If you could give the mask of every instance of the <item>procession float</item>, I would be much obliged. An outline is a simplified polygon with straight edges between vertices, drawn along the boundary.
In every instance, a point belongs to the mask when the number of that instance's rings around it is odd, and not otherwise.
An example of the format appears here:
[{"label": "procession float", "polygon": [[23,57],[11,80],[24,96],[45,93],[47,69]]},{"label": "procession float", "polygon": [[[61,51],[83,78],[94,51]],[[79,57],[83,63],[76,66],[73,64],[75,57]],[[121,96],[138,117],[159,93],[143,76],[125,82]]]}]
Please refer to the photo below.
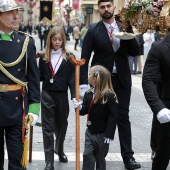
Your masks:
[{"label": "procession float", "polygon": [[126,0],[125,3],[124,7],[120,10],[120,18],[123,23],[125,29],[126,27],[127,20],[129,20],[132,26],[136,26],[135,27],[138,31],[143,33],[146,32],[147,28],[153,29],[154,30],[158,28],[159,28],[160,33],[163,37],[165,35],[168,29],[169,27],[170,29],[170,0],[156,0],[158,1],[150,0]]}]

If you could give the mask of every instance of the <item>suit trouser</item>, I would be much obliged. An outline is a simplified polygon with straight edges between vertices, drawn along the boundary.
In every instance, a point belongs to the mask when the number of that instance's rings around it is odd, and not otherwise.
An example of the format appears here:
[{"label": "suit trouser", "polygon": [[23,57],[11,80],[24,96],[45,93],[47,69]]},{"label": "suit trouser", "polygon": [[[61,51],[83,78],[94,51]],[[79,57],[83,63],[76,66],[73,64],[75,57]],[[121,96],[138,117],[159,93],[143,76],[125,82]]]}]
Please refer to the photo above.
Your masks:
[{"label": "suit trouser", "polygon": [[40,43],[41,51],[43,48],[43,44],[44,38],[42,36],[40,39]]},{"label": "suit trouser", "polygon": [[[160,124],[158,121],[158,138],[156,154],[155,158],[153,160],[152,166],[152,170],[166,170],[169,163],[170,157],[170,123]],[[168,109],[170,109],[170,100],[164,100],[162,99],[163,102]]]},{"label": "suit trouser", "polygon": [[150,144],[152,151],[155,151],[156,152],[158,140],[158,131],[157,133],[158,129],[158,122],[157,118],[155,114],[153,114],[152,124],[151,131],[151,135]]},{"label": "suit trouser", "polygon": [[104,135],[103,133],[95,134],[91,133],[87,127],[85,134],[85,144],[83,156],[83,165],[82,170],[94,170],[95,164],[96,162],[96,170],[106,170],[106,163],[105,158],[108,152],[109,148],[109,144],[105,144],[104,141]]},{"label": "suit trouser", "polygon": [[56,148],[55,148],[58,155],[62,154],[63,152],[63,147],[67,129],[68,123],[67,121],[69,112],[69,108],[67,91],[65,92],[52,92],[42,91],[42,98],[41,105],[42,119],[43,139],[44,143],[45,161],[47,163],[53,163],[54,161],[54,133],[56,136]]},{"label": "suit trouser", "polygon": [[[128,58],[129,61],[129,65],[131,73],[134,73],[132,72],[137,73],[137,56],[134,57],[130,56]],[[134,70],[133,68],[134,65]]]},{"label": "suit trouser", "polygon": [[[0,170],[3,170],[4,162],[4,140],[7,140],[6,141],[6,143],[8,155],[8,170],[24,170],[26,169],[21,166],[21,162],[23,151],[22,133],[22,124],[20,125],[18,125],[6,127],[0,127]],[[4,139],[4,135],[5,135],[5,139]]]},{"label": "suit trouser", "polygon": [[112,81],[113,87],[118,98],[118,119],[117,123],[119,136],[120,145],[121,149],[121,153],[124,163],[125,163],[131,158],[132,158],[134,153],[132,149],[132,142],[131,129],[131,125],[129,119],[129,109],[131,93],[131,87],[127,88],[123,88],[121,85],[119,80],[117,76],[112,76]]},{"label": "suit trouser", "polygon": [[75,43],[74,50],[77,50],[77,47],[79,39],[75,39]]},{"label": "suit trouser", "polygon": [[[158,136],[159,134],[158,140],[158,144],[156,152],[156,155],[154,159],[153,160],[152,166],[152,170],[166,170],[169,163],[170,157],[170,134],[169,135],[168,133],[170,133],[170,127],[170,123],[162,124],[161,125],[158,121]],[[166,134],[167,132],[167,135]]]},{"label": "suit trouser", "polygon": [[139,55],[138,57],[137,55],[137,65],[138,71],[142,72],[142,63],[141,59],[142,61],[141,56],[143,55]]}]

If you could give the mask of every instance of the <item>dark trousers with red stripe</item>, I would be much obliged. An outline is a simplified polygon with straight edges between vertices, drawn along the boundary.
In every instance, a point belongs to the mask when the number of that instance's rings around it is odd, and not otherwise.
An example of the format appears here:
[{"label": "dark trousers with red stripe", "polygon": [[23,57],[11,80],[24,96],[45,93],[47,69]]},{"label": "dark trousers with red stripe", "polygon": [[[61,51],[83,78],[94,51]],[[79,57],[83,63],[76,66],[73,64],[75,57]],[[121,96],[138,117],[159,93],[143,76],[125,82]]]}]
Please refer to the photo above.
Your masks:
[{"label": "dark trousers with red stripe", "polygon": [[23,151],[22,133],[22,125],[15,125],[17,126],[1,127],[0,128],[0,170],[4,170],[4,161],[5,151],[4,153],[5,145],[5,140],[6,142],[7,149],[8,155],[8,170],[24,170],[26,169],[21,166],[21,162]]}]

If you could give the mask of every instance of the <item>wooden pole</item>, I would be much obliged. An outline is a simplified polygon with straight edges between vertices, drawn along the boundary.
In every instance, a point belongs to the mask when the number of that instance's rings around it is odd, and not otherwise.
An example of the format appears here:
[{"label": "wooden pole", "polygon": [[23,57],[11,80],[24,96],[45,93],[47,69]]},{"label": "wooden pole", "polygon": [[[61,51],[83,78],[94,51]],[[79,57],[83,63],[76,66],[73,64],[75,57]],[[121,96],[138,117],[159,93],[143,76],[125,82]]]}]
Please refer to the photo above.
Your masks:
[{"label": "wooden pole", "polygon": [[[33,126],[30,125],[30,129],[29,138],[29,161],[31,164],[32,160],[32,151],[33,137]],[[40,52],[36,54],[36,58],[38,58],[42,56],[42,53]]]},{"label": "wooden pole", "polygon": [[[79,111],[79,107],[77,107],[76,110],[76,170],[80,170],[80,122]],[[70,60],[75,66],[75,87],[76,99],[79,103],[79,80],[80,74],[79,76],[80,70],[80,66],[84,64],[85,64],[85,59],[79,60],[81,61],[76,60],[74,56],[70,56]]]},{"label": "wooden pole", "polygon": [[29,139],[29,161],[31,164],[32,160],[32,150],[33,136],[33,126],[30,126],[30,130]]}]

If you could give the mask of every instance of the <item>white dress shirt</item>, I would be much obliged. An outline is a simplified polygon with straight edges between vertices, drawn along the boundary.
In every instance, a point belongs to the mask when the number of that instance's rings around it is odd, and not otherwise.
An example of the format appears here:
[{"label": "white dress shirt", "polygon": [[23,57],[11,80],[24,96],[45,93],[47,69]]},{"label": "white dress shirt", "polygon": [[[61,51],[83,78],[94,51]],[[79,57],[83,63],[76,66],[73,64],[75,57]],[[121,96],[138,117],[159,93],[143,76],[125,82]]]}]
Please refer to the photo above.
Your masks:
[{"label": "white dress shirt", "polygon": [[[63,61],[63,57],[61,56],[62,54],[62,48],[59,49],[55,51],[52,49],[51,52],[51,62],[53,70],[55,69],[54,75],[55,73],[56,75],[56,73],[58,70],[60,66],[62,61]],[[55,67],[56,63],[57,64],[56,69]],[[60,57],[60,61],[59,59]],[[57,63],[58,61],[58,65]]]},{"label": "white dress shirt", "polygon": [[[119,30],[119,28],[115,20],[114,21],[112,24],[109,24],[103,21],[104,24],[107,30],[109,30],[111,32],[112,27],[113,29],[113,33],[121,32]],[[120,45],[120,39],[114,36],[114,34],[112,35],[113,37],[113,46],[112,44],[114,51],[115,52],[119,49]],[[114,63],[112,72],[115,73],[117,73],[115,61]],[[109,37],[110,39],[110,36],[108,32]]]}]

